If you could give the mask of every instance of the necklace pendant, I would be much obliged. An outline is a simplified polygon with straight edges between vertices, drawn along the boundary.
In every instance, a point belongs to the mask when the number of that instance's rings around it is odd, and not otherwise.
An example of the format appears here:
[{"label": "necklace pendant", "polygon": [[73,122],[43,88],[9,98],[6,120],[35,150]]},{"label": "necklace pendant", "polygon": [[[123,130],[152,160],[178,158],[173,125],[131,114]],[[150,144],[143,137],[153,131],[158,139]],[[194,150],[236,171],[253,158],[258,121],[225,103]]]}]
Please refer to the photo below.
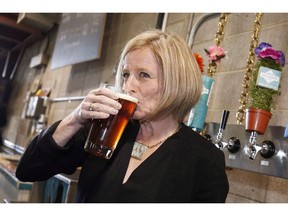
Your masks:
[{"label": "necklace pendant", "polygon": [[141,160],[144,153],[147,151],[148,147],[149,146],[146,146],[140,143],[136,142],[135,141],[133,148],[131,156],[136,159]]}]

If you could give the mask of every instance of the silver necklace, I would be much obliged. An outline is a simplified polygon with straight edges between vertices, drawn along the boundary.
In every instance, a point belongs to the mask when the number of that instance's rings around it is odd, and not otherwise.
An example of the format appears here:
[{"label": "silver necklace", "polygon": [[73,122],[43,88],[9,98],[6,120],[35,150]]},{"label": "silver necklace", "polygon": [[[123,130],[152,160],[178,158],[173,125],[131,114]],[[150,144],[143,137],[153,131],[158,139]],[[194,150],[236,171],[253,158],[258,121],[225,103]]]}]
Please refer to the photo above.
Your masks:
[{"label": "silver necklace", "polygon": [[134,159],[142,160],[142,157],[145,152],[149,149],[151,149],[163,143],[172,136],[176,133],[178,132],[182,125],[180,124],[178,128],[177,128],[175,132],[166,138],[153,145],[149,146],[138,142],[136,140],[134,143],[133,149],[131,155],[131,157],[136,158]]}]

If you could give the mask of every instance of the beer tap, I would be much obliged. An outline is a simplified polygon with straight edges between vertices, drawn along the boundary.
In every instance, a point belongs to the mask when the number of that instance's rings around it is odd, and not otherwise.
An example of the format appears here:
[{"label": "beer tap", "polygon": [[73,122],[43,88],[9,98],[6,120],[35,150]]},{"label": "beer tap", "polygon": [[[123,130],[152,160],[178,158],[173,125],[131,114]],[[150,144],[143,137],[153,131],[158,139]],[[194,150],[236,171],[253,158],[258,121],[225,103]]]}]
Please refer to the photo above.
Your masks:
[{"label": "beer tap", "polygon": [[240,147],[240,143],[239,139],[235,137],[231,137],[228,141],[223,140],[223,133],[226,127],[227,122],[229,115],[230,112],[228,110],[224,110],[222,114],[222,116],[218,133],[216,139],[215,143],[216,147],[217,147],[222,150],[226,147],[227,147],[228,151],[232,153],[234,153],[238,151]]},{"label": "beer tap", "polygon": [[260,154],[263,158],[268,159],[272,157],[274,155],[275,151],[275,147],[274,143],[268,140],[266,140],[262,143],[261,144],[257,144],[257,138],[258,134],[256,131],[252,131],[249,140],[249,158],[252,160],[254,160],[259,152],[260,152]]},{"label": "beer tap", "polygon": [[219,129],[218,134],[217,134],[215,143],[216,147],[217,147],[222,150],[228,145],[228,142],[224,141],[223,138],[223,133],[225,129],[229,115],[230,112],[228,110],[224,110],[222,114],[222,116]]}]

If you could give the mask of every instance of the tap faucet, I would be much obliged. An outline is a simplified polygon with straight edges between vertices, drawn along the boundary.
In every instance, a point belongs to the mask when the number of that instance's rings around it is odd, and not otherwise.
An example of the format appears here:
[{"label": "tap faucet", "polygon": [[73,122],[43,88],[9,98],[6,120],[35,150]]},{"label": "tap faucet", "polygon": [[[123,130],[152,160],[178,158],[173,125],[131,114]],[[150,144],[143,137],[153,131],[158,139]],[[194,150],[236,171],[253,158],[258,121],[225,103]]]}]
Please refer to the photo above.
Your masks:
[{"label": "tap faucet", "polygon": [[254,160],[259,152],[262,157],[267,159],[273,156],[275,152],[275,147],[274,143],[268,140],[266,140],[262,143],[261,144],[257,144],[257,137],[258,135],[256,131],[252,131],[249,140],[249,158],[252,160]]},{"label": "tap faucet", "polygon": [[232,153],[236,153],[239,149],[240,147],[240,143],[239,139],[235,137],[231,137],[228,141],[224,140],[223,139],[223,133],[226,127],[227,122],[229,115],[230,112],[228,110],[224,110],[222,114],[222,116],[218,133],[216,137],[216,141],[214,143],[216,147],[222,150],[227,147],[228,151]]},{"label": "tap faucet", "polygon": [[261,146],[257,144],[257,139],[258,133],[256,131],[252,131],[250,136],[249,139],[249,158],[252,160],[254,160],[256,157],[258,153],[262,148]]},{"label": "tap faucet", "polygon": [[224,110],[222,114],[222,116],[219,129],[218,133],[216,137],[215,146],[222,150],[226,147],[227,147],[229,143],[228,142],[223,140],[223,133],[225,129],[229,115],[230,112],[228,110]]}]

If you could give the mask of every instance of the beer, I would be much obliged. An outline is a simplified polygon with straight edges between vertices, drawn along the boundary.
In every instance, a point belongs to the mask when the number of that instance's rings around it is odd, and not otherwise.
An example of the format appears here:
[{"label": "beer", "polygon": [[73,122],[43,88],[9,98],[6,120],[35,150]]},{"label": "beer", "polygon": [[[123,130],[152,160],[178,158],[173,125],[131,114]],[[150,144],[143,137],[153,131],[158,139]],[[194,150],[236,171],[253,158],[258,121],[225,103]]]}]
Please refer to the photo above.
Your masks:
[{"label": "beer", "polygon": [[84,147],[85,151],[86,151],[96,156],[105,158],[110,159],[122,135],[123,131],[124,131],[129,120],[133,114],[137,105],[138,101],[137,99],[131,96],[119,93],[119,97],[118,101],[122,106],[117,115],[110,115],[107,119],[103,119],[91,120],[93,121]]}]

